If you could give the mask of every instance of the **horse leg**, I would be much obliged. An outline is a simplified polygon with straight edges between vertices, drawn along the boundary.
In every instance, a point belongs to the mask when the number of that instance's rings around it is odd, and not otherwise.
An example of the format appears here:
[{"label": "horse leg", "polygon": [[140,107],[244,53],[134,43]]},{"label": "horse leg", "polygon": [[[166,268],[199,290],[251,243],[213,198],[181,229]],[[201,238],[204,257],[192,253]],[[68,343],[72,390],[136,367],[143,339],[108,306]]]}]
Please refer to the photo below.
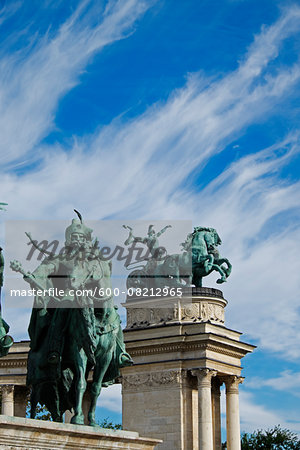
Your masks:
[{"label": "horse leg", "polygon": [[93,380],[91,388],[91,401],[90,408],[88,414],[88,420],[90,426],[96,426],[98,425],[95,420],[95,412],[98,398],[100,394],[102,386],[102,381],[111,361],[113,351],[111,350],[104,351],[103,346],[101,354],[102,359],[96,356],[96,365],[94,368]]},{"label": "horse leg", "polygon": [[87,358],[83,350],[81,348],[78,358],[77,365],[76,363],[77,368],[75,376],[77,381],[75,394],[76,396],[76,404],[74,410],[75,413],[71,420],[71,424],[75,424],[84,425],[84,416],[82,408],[82,404],[83,396],[85,392],[87,384],[85,376],[87,363]]},{"label": "horse leg", "polygon": [[213,255],[209,254],[208,253],[207,258],[204,263],[204,266],[208,274],[209,271],[210,272],[213,266],[213,263],[214,259]]},{"label": "horse leg", "polygon": [[214,264],[213,263],[212,270],[215,270],[219,272],[221,276],[221,278],[220,278],[215,282],[219,284],[220,284],[227,281],[226,278],[226,274],[224,270],[223,270],[221,266]]},{"label": "horse leg", "polygon": [[194,269],[193,271],[192,278],[192,282],[195,286],[196,287],[202,287],[202,277],[198,272],[198,271]]},{"label": "horse leg", "polygon": [[33,419],[34,419],[36,415],[37,399],[37,387],[34,387],[33,385],[30,397],[30,418]]},{"label": "horse leg", "polygon": [[177,267],[172,269],[174,273],[172,275],[173,278],[171,280],[167,280],[172,282],[171,286],[176,288],[177,287],[182,287],[182,284],[180,282],[180,270],[179,266]]},{"label": "horse leg", "polygon": [[49,391],[49,397],[52,401],[49,400],[46,405],[51,414],[52,418],[54,422],[62,422],[62,414],[60,408],[60,402],[58,390],[58,386],[56,384],[52,386],[51,387],[51,391]]},{"label": "horse leg", "polygon": [[231,264],[227,258],[222,258],[218,260],[218,264],[221,266],[224,262],[227,266],[227,268],[223,267],[222,268],[225,273],[227,279],[231,273],[232,269],[232,265]]}]

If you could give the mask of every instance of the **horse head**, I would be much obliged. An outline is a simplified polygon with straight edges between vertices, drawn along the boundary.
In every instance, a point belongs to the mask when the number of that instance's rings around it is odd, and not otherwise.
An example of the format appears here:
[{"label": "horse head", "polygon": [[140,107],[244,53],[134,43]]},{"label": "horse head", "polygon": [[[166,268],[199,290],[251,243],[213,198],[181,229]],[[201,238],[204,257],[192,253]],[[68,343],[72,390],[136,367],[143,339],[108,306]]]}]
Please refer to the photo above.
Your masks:
[{"label": "horse head", "polygon": [[210,228],[208,232],[205,233],[205,240],[207,244],[208,251],[210,252],[215,250],[216,248],[216,246],[220,245],[222,242],[220,237],[217,232],[214,228]]},{"label": "horse head", "polygon": [[211,232],[214,238],[215,245],[221,245],[222,243],[222,241],[216,230],[213,228],[211,228]]}]

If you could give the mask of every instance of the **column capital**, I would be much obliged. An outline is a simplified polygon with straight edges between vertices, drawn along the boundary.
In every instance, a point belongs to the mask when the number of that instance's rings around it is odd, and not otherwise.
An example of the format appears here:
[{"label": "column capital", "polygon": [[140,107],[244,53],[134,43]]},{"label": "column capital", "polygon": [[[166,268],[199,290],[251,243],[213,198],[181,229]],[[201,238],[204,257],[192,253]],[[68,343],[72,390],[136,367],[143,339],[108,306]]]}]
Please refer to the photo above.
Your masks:
[{"label": "column capital", "polygon": [[4,384],[6,385],[2,385],[0,386],[1,392],[1,393],[5,395],[5,394],[9,394],[13,392],[14,390],[14,385]]},{"label": "column capital", "polygon": [[196,377],[197,377],[198,382],[198,386],[205,387],[211,387],[211,383],[212,377],[216,376],[217,375],[217,371],[213,369],[207,368],[200,368],[198,369],[193,369],[191,370],[191,374]]},{"label": "column capital", "polygon": [[238,393],[239,391],[239,384],[240,384],[244,381],[244,377],[239,376],[235,375],[231,375],[227,376],[221,377],[224,382],[226,387],[226,393]]}]

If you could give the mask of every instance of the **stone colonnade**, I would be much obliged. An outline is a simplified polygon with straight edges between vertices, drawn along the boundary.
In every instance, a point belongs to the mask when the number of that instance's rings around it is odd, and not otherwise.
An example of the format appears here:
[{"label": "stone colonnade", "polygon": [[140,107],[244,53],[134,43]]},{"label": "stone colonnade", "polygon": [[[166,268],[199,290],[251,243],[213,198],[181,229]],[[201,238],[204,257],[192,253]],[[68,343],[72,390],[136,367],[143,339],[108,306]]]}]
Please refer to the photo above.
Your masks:
[{"label": "stone colonnade", "polygon": [[123,425],[125,429],[143,430],[164,441],[159,447],[166,450],[221,450],[222,446],[221,427],[221,387],[224,382],[226,389],[226,410],[227,450],[240,450],[239,399],[239,384],[243,381],[242,377],[234,375],[226,375],[211,368],[185,369],[172,369],[165,367],[165,370],[154,370],[147,372],[127,373],[122,379],[123,413]]},{"label": "stone colonnade", "polygon": [[212,369],[205,368],[203,369],[195,369],[191,371],[192,375],[197,377],[198,393],[198,424],[199,450],[212,450],[210,449],[220,450],[222,445],[221,436],[221,410],[220,399],[221,395],[220,388],[224,381],[226,388],[226,416],[227,450],[240,450],[241,446],[240,439],[239,404],[239,385],[243,380],[243,378],[235,375],[219,376],[217,371]]},{"label": "stone colonnade", "polygon": [[25,386],[16,385],[8,384],[0,385],[2,400],[1,414],[9,416],[26,417],[26,407],[29,393],[29,389]]}]

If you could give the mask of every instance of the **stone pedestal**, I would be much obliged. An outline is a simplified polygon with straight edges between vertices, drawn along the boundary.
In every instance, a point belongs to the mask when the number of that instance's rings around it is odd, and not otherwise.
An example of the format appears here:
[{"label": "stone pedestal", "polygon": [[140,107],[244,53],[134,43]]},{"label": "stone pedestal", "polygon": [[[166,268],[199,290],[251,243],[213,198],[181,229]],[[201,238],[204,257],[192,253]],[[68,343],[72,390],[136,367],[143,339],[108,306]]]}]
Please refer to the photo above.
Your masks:
[{"label": "stone pedestal", "polygon": [[[225,328],[224,309],[227,303],[220,290],[207,288],[192,288],[181,298],[172,297],[132,299],[124,304],[127,310],[127,326],[124,332],[126,348],[134,360],[133,366],[122,369],[123,429],[134,430],[146,436],[159,438],[164,441],[157,448],[167,450],[221,450],[220,387],[225,380],[228,385],[230,379],[240,379],[241,371],[241,359],[256,347],[240,341],[241,333]],[[229,450],[240,450],[236,443],[240,440],[237,415],[232,412],[237,405],[236,398],[230,391],[227,410],[229,424],[227,428],[231,446]]]},{"label": "stone pedestal", "polygon": [[60,449],[86,449],[104,449],[115,450],[119,449],[138,450],[153,450],[160,441],[159,440],[140,437],[137,432],[130,432],[104,429],[85,426],[58,423],[13,417],[9,417],[0,415],[0,448],[4,450],[9,450],[22,448],[27,450]]}]

